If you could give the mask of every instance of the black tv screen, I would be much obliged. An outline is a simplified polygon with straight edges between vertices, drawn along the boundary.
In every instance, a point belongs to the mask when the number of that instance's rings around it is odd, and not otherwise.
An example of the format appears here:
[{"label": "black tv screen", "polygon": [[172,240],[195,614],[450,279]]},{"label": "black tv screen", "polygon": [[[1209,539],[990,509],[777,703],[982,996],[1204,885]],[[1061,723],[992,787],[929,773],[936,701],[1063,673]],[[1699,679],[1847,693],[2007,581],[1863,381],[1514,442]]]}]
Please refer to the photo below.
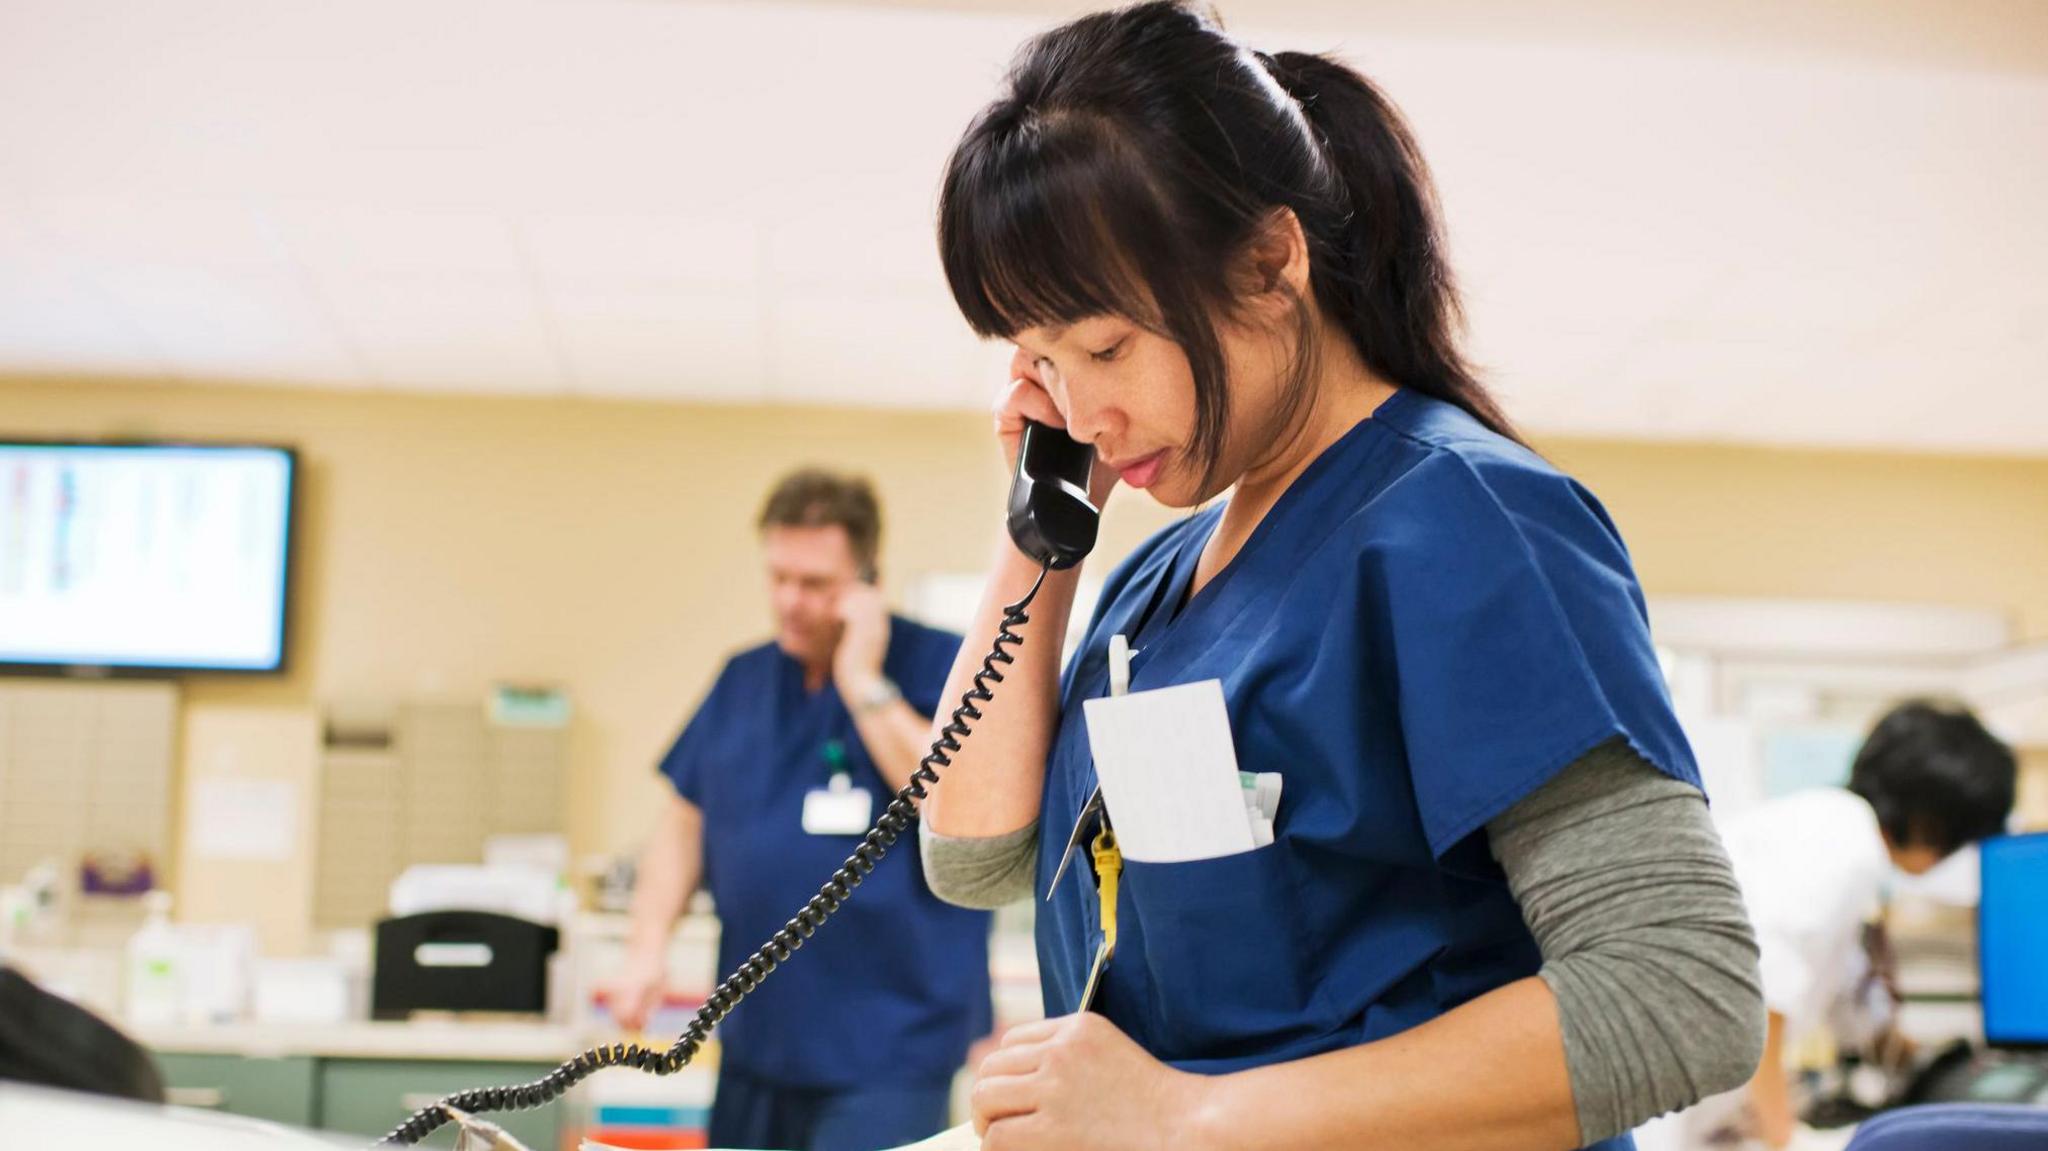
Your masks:
[{"label": "black tv screen", "polygon": [[261,445],[15,441],[0,441],[0,664],[13,671],[85,668],[142,671],[277,672],[284,667],[296,457],[290,448]]}]

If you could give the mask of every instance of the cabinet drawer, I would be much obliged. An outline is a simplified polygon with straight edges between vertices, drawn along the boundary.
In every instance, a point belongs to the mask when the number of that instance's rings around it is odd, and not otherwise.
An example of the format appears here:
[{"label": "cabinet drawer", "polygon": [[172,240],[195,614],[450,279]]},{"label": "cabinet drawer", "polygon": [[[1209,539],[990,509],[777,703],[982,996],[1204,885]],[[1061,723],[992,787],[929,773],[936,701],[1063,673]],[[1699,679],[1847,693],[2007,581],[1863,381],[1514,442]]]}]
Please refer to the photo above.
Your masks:
[{"label": "cabinet drawer", "polygon": [[[458,1090],[535,1080],[552,1071],[553,1065],[499,1062],[327,1059],[320,1064],[321,1128],[371,1136],[384,1135],[420,1106]],[[485,1115],[534,1151],[555,1151],[559,1145],[560,1103],[542,1109]],[[453,1146],[452,1123],[429,1140],[430,1145]]]},{"label": "cabinet drawer", "polygon": [[302,1057],[265,1058],[215,1054],[156,1053],[155,1058],[172,1104],[210,1109],[304,1127],[315,1124],[317,1071],[313,1059]]}]

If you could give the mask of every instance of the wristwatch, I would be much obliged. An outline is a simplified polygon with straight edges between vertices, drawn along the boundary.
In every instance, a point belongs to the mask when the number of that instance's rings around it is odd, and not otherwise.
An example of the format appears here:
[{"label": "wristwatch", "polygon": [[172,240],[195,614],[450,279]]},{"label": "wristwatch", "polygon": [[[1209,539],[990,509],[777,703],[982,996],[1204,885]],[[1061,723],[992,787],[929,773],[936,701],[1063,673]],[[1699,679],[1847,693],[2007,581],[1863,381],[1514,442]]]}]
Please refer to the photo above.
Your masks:
[{"label": "wristwatch", "polygon": [[855,702],[854,711],[856,715],[868,715],[901,699],[902,695],[900,687],[885,676],[877,678],[859,697]]}]

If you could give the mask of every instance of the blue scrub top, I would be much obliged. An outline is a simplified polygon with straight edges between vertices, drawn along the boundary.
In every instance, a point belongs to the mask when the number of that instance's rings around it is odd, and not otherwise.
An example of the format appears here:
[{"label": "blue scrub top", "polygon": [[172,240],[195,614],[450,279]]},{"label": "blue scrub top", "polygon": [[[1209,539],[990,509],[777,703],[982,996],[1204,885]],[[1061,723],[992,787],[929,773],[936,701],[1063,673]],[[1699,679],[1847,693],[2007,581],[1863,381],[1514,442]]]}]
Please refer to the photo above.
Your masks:
[{"label": "blue scrub top", "polygon": [[[758,1078],[789,1086],[837,1088],[872,1082],[877,1071],[906,1082],[945,1083],[964,1062],[969,1044],[991,1030],[987,914],[943,904],[926,887],[914,833],[902,836],[853,897],[795,955],[740,1004],[718,1030],[725,1060]],[[871,792],[875,817],[894,796],[874,766],[834,686],[806,693],[801,666],[771,642],[733,657],[660,766],[677,791],[704,813],[704,886],[712,893],[720,918],[719,977],[733,971],[803,906],[858,845],[860,835],[811,835],[802,830],[805,793],[828,785],[831,769],[827,744],[837,743],[855,786]],[[961,640],[953,634],[894,617],[883,670],[919,713],[934,713]]]},{"label": "blue scrub top", "polygon": [[[1630,560],[1613,523],[1587,490],[1454,406],[1402,389],[1312,463],[1275,504],[1237,557],[1191,599],[1185,589],[1222,508],[1194,515],[1154,536],[1110,575],[1094,620],[1063,681],[1061,718],[1043,798],[1037,886],[1042,900],[1079,811],[1096,785],[1081,703],[1107,693],[1106,647],[1112,633],[1132,639],[1132,691],[1219,678],[1242,770],[1280,772],[1285,779],[1273,845],[1222,858],[1167,864],[1126,861],[1119,897],[1119,941],[1096,1007],[1149,1052],[1182,1069],[1215,1073],[1290,1060],[1383,1039],[1538,970],[1541,956],[1486,842],[1483,826],[1600,743],[1622,737],[1656,768],[1697,787],[1698,771],[1668,700]],[[1101,930],[1090,868],[1078,862],[1038,917],[1037,944],[1048,1014],[1076,1010]],[[1626,1136],[1598,1147],[1632,1147]]]}]

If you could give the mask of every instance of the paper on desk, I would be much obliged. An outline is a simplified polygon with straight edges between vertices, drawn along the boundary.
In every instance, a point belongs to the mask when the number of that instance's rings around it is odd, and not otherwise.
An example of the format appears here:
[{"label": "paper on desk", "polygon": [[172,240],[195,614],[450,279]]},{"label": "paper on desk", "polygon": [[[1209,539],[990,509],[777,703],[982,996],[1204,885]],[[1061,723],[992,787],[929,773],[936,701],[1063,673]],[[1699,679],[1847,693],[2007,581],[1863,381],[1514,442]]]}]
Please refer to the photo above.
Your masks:
[{"label": "paper on desk", "polygon": [[[963,1124],[920,1142],[898,1148],[893,1151],[980,1151],[981,1140],[974,1130],[972,1124]],[[581,1142],[582,1151],[625,1151],[620,1148],[586,1139]]]},{"label": "paper on desk", "polygon": [[981,1139],[975,1132],[972,1124],[963,1124],[924,1141],[902,1148],[898,1151],[981,1151]]},{"label": "paper on desk", "polygon": [[1251,850],[1254,845],[1220,681],[1214,679],[1084,702],[1090,746],[1119,847],[1126,859],[1142,862],[1179,862],[1217,857]]}]

